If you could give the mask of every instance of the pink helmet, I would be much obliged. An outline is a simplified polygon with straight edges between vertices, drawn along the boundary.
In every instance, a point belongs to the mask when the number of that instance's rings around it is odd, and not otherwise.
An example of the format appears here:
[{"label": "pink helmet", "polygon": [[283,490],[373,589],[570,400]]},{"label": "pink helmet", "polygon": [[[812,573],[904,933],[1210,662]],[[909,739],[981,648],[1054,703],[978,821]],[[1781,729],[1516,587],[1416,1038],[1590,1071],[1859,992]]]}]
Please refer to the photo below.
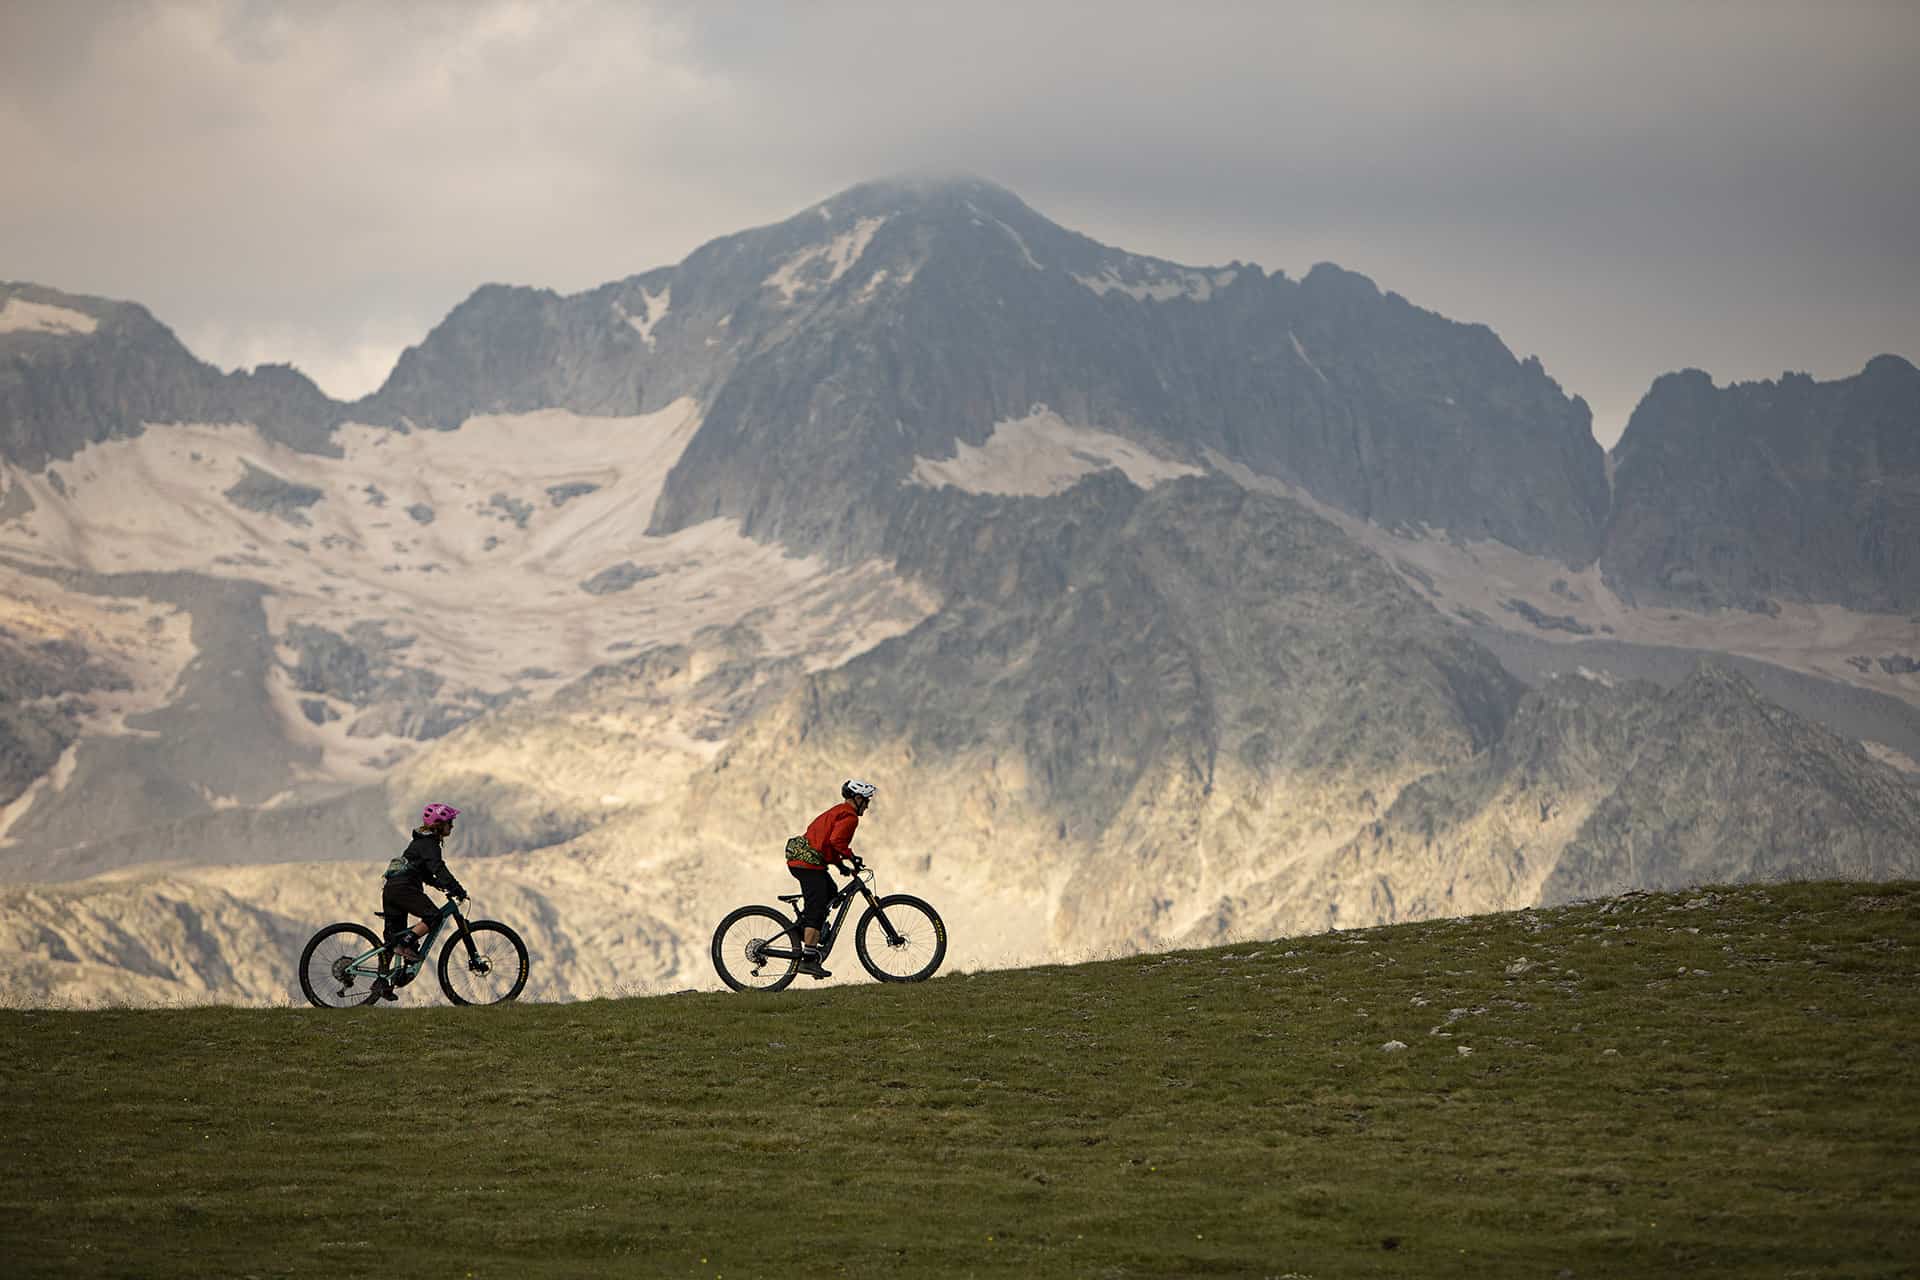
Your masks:
[{"label": "pink helmet", "polygon": [[449,805],[435,802],[427,804],[422,813],[421,826],[431,826],[442,821],[451,821],[459,814],[459,810]]}]

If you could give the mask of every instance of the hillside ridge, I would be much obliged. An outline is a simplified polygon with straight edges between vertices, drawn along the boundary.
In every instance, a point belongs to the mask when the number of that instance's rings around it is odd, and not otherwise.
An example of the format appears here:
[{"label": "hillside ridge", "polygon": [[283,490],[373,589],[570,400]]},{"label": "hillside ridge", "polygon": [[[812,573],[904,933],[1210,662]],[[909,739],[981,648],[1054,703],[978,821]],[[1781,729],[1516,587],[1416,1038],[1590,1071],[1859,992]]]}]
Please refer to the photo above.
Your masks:
[{"label": "hillside ridge", "polygon": [[[1556,908],[1057,966],[755,996],[705,994],[473,1010],[0,1012],[0,1120],[17,1156],[0,1169],[0,1251],[22,1276],[383,1270],[379,1221],[432,1220],[478,1277],[575,1275],[612,1268],[710,1275],[785,1274],[830,1251],[850,1275],[1381,1274],[1469,1278],[1493,1274],[1900,1275],[1920,1245],[1914,1026],[1920,1025],[1920,882],[1799,882],[1629,895]],[[786,1180],[799,1125],[809,1162],[836,1170],[834,1211],[786,1216],[776,1232],[739,1230],[741,1180]],[[449,1101],[352,1118],[397,1059]],[[406,1206],[369,1210],[365,1183],[412,1180]],[[419,1151],[440,1149],[453,1126],[443,1177],[417,1178]]]}]

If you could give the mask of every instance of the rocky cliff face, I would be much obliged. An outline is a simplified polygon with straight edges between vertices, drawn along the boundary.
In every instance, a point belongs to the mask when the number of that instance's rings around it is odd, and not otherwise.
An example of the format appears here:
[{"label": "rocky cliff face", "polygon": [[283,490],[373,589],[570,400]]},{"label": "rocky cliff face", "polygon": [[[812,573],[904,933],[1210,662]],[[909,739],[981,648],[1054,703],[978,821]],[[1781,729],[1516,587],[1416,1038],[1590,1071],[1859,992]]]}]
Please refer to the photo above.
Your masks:
[{"label": "rocky cliff face", "polygon": [[1632,887],[1675,888],[1693,884],[1786,877],[1899,878],[1920,872],[1920,788],[1853,745],[1759,697],[1744,677],[1711,663],[1657,703],[1632,737],[1634,749],[1615,785],[1569,841],[1541,890],[1542,900],[1556,902]]},{"label": "rocky cliff face", "polygon": [[1849,743],[1759,698],[1750,683],[1729,669],[1709,662],[1671,691],[1648,684],[1560,676],[1525,694],[1494,748],[1406,787],[1381,816],[1324,858],[1258,885],[1222,904],[1221,917],[1237,928],[1284,932],[1487,911],[1649,887],[1762,880],[1784,876],[1899,877],[1920,871],[1920,788]]},{"label": "rocky cliff face", "polygon": [[8,617],[8,623],[0,623],[0,810],[19,798],[33,782],[49,772],[81,731],[77,695],[126,686],[126,678],[70,635],[59,631],[49,635],[41,618]]},{"label": "rocky cliff face", "polygon": [[87,443],[138,433],[145,425],[175,422],[252,422],[271,437],[300,450],[326,450],[331,428],[345,417],[340,408],[302,375],[288,366],[263,366],[253,371],[225,374],[192,356],[170,331],[137,304],[70,295],[36,285],[0,282],[0,459],[34,471],[72,455]]},{"label": "rocky cliff face", "polygon": [[[733,334],[753,336],[715,396],[706,423],[669,481],[653,525],[664,531],[719,514],[737,515],[751,533],[806,547],[875,547],[900,483],[921,459],[946,459],[1044,404],[1068,422],[1148,441],[1176,457],[1198,462],[1211,450],[1263,472],[1296,480],[1322,499],[1386,524],[1427,522],[1583,564],[1593,557],[1607,502],[1602,460],[1581,401],[1569,400],[1533,361],[1518,362],[1488,329],[1452,323],[1328,265],[1297,283],[1243,264],[1201,269],[1128,254],[1058,227],[990,183],[963,181],[860,186],[757,237],[762,284],[731,316]],[[823,503],[823,487],[847,496]]]},{"label": "rocky cliff face", "polygon": [[1670,375],[1657,381],[1638,407],[1615,451],[1615,496],[1602,563],[1610,578],[1646,602],[1760,608],[1772,597],[1837,603],[1864,610],[1920,609],[1920,369],[1895,356],[1880,356],[1854,377],[1821,384],[1804,375],[1717,388],[1698,370]]}]

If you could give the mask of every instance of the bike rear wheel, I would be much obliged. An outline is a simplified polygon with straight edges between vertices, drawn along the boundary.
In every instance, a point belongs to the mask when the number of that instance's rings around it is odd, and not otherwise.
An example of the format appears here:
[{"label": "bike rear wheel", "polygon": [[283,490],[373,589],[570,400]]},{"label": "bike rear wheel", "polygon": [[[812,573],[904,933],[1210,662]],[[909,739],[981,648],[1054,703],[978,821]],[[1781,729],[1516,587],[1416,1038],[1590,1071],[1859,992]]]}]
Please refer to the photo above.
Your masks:
[{"label": "bike rear wheel", "polygon": [[299,978],[302,992],[313,1006],[324,1008],[340,1008],[366,1005],[376,998],[372,990],[373,977],[355,969],[352,964],[369,951],[381,947],[381,941],[370,928],[354,923],[342,922],[327,926],[315,934],[305,946],[299,964]]},{"label": "bike rear wheel", "polygon": [[[780,991],[790,984],[798,971],[801,937],[796,922],[765,906],[746,906],[727,915],[716,929],[711,946],[711,958],[720,979],[735,991]],[[769,949],[784,952],[784,956],[768,956],[763,953]]]},{"label": "bike rear wheel", "polygon": [[514,930],[496,920],[472,920],[441,949],[438,964],[438,978],[444,994],[453,1004],[482,1006],[510,1002],[520,995],[530,974],[527,947]]},{"label": "bike rear wheel", "polygon": [[917,982],[931,977],[943,961],[947,943],[945,925],[931,904],[910,895],[891,895],[881,898],[863,914],[855,933],[856,950],[861,963],[874,978],[883,982]]}]

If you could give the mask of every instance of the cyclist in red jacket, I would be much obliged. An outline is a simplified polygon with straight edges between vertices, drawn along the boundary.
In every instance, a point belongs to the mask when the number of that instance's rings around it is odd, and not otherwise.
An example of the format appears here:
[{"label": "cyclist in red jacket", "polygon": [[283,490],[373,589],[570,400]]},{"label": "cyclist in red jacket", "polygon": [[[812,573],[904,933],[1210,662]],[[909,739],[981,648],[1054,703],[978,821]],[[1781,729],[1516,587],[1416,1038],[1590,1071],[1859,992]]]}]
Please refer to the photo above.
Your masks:
[{"label": "cyclist in red jacket", "polygon": [[822,968],[819,935],[835,890],[827,868],[844,864],[853,858],[850,842],[862,816],[869,810],[878,789],[871,783],[849,778],[841,788],[842,802],[826,810],[811,822],[803,835],[790,838],[785,849],[789,871],[800,883],[805,900],[799,917],[803,930],[802,960],[798,970],[816,979],[831,978],[831,972]]}]

